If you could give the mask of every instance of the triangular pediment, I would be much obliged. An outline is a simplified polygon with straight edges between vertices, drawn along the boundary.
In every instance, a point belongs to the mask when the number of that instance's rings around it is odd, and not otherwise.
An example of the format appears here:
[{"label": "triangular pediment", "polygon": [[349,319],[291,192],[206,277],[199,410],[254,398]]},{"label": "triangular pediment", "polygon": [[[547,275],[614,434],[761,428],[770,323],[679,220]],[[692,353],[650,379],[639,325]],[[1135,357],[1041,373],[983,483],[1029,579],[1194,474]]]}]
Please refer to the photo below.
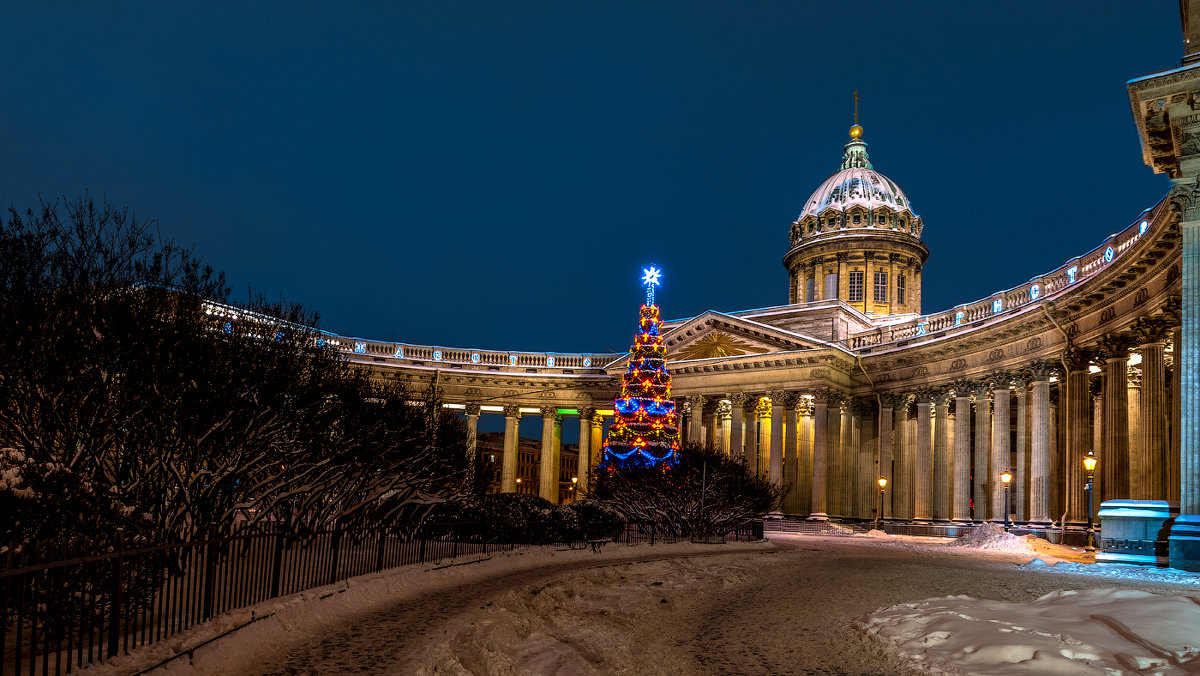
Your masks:
[{"label": "triangular pediment", "polygon": [[664,344],[667,349],[667,360],[673,362],[793,351],[823,348],[823,344],[791,332],[749,320],[735,317],[714,311],[709,311],[667,330],[664,334]]}]

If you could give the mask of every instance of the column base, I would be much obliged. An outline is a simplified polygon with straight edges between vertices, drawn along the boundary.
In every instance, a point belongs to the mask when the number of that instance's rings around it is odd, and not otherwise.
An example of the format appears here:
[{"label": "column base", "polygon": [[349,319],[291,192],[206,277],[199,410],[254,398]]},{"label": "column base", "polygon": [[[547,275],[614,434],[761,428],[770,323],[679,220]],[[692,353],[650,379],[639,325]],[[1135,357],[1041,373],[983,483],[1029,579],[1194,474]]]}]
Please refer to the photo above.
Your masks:
[{"label": "column base", "polygon": [[1169,564],[1171,568],[1193,572],[1200,572],[1200,515],[1194,514],[1182,514],[1176,517],[1171,529],[1168,542],[1169,554]]},{"label": "column base", "polygon": [[808,516],[806,520],[813,521],[828,521],[829,519],[828,514],[819,512],[817,513],[812,513]]},{"label": "column base", "polygon": [[783,513],[778,511],[772,511],[765,515],[764,519],[782,520],[784,517]]}]

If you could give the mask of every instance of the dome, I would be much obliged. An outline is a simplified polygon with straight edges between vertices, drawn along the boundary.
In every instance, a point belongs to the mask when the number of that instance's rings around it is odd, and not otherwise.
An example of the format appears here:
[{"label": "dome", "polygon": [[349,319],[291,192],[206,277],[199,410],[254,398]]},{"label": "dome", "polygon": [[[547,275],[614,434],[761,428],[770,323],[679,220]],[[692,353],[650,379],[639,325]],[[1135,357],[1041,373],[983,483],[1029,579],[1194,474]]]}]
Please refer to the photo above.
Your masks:
[{"label": "dome", "polygon": [[[794,229],[794,236],[802,238],[833,229],[860,228],[883,228],[903,231],[916,235],[920,235],[920,218],[914,213],[907,197],[897,184],[873,168],[867,153],[867,144],[852,134],[852,140],[846,144],[840,170],[832,175],[809,197],[795,223],[803,228]],[[855,211],[861,212],[851,219],[846,216]]]}]

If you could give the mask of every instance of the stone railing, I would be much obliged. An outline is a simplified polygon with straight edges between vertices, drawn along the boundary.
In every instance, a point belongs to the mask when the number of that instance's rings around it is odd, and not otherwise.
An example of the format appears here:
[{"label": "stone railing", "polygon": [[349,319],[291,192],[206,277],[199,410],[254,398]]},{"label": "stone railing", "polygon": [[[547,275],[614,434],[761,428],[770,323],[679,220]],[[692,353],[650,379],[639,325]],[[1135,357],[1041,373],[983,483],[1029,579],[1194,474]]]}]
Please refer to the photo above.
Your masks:
[{"label": "stone railing", "polygon": [[1034,278],[1019,286],[996,293],[984,299],[956,306],[944,312],[923,316],[911,321],[869,330],[852,335],[845,343],[850,350],[866,350],[903,341],[934,339],[943,331],[982,322],[1017,311],[1039,301],[1050,300],[1067,289],[1097,274],[1119,259],[1141,238],[1166,225],[1168,212],[1165,201],[1145,211],[1127,228],[1110,236],[1096,248],[1081,256],[1070,259],[1056,270]]},{"label": "stone railing", "polygon": [[424,365],[435,365],[439,364],[541,369],[600,369],[621,356],[613,354],[494,351],[388,342],[382,342],[335,336],[331,334],[325,338],[357,361],[389,361],[400,360],[405,363]]}]

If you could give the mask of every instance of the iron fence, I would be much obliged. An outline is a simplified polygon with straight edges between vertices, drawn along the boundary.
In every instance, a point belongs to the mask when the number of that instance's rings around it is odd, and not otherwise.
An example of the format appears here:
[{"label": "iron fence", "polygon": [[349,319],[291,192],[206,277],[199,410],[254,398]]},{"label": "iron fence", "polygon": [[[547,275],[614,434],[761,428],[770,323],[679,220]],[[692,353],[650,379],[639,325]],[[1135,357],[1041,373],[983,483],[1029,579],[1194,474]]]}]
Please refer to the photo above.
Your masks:
[{"label": "iron fence", "polygon": [[225,612],[303,590],[394,567],[513,549],[520,545],[471,542],[429,537],[403,537],[385,528],[331,529],[301,537],[272,530],[269,525],[223,537],[203,538],[188,542],[158,545],[111,540],[34,543],[19,550],[12,548],[0,555],[0,676],[66,673],[162,639]]}]

